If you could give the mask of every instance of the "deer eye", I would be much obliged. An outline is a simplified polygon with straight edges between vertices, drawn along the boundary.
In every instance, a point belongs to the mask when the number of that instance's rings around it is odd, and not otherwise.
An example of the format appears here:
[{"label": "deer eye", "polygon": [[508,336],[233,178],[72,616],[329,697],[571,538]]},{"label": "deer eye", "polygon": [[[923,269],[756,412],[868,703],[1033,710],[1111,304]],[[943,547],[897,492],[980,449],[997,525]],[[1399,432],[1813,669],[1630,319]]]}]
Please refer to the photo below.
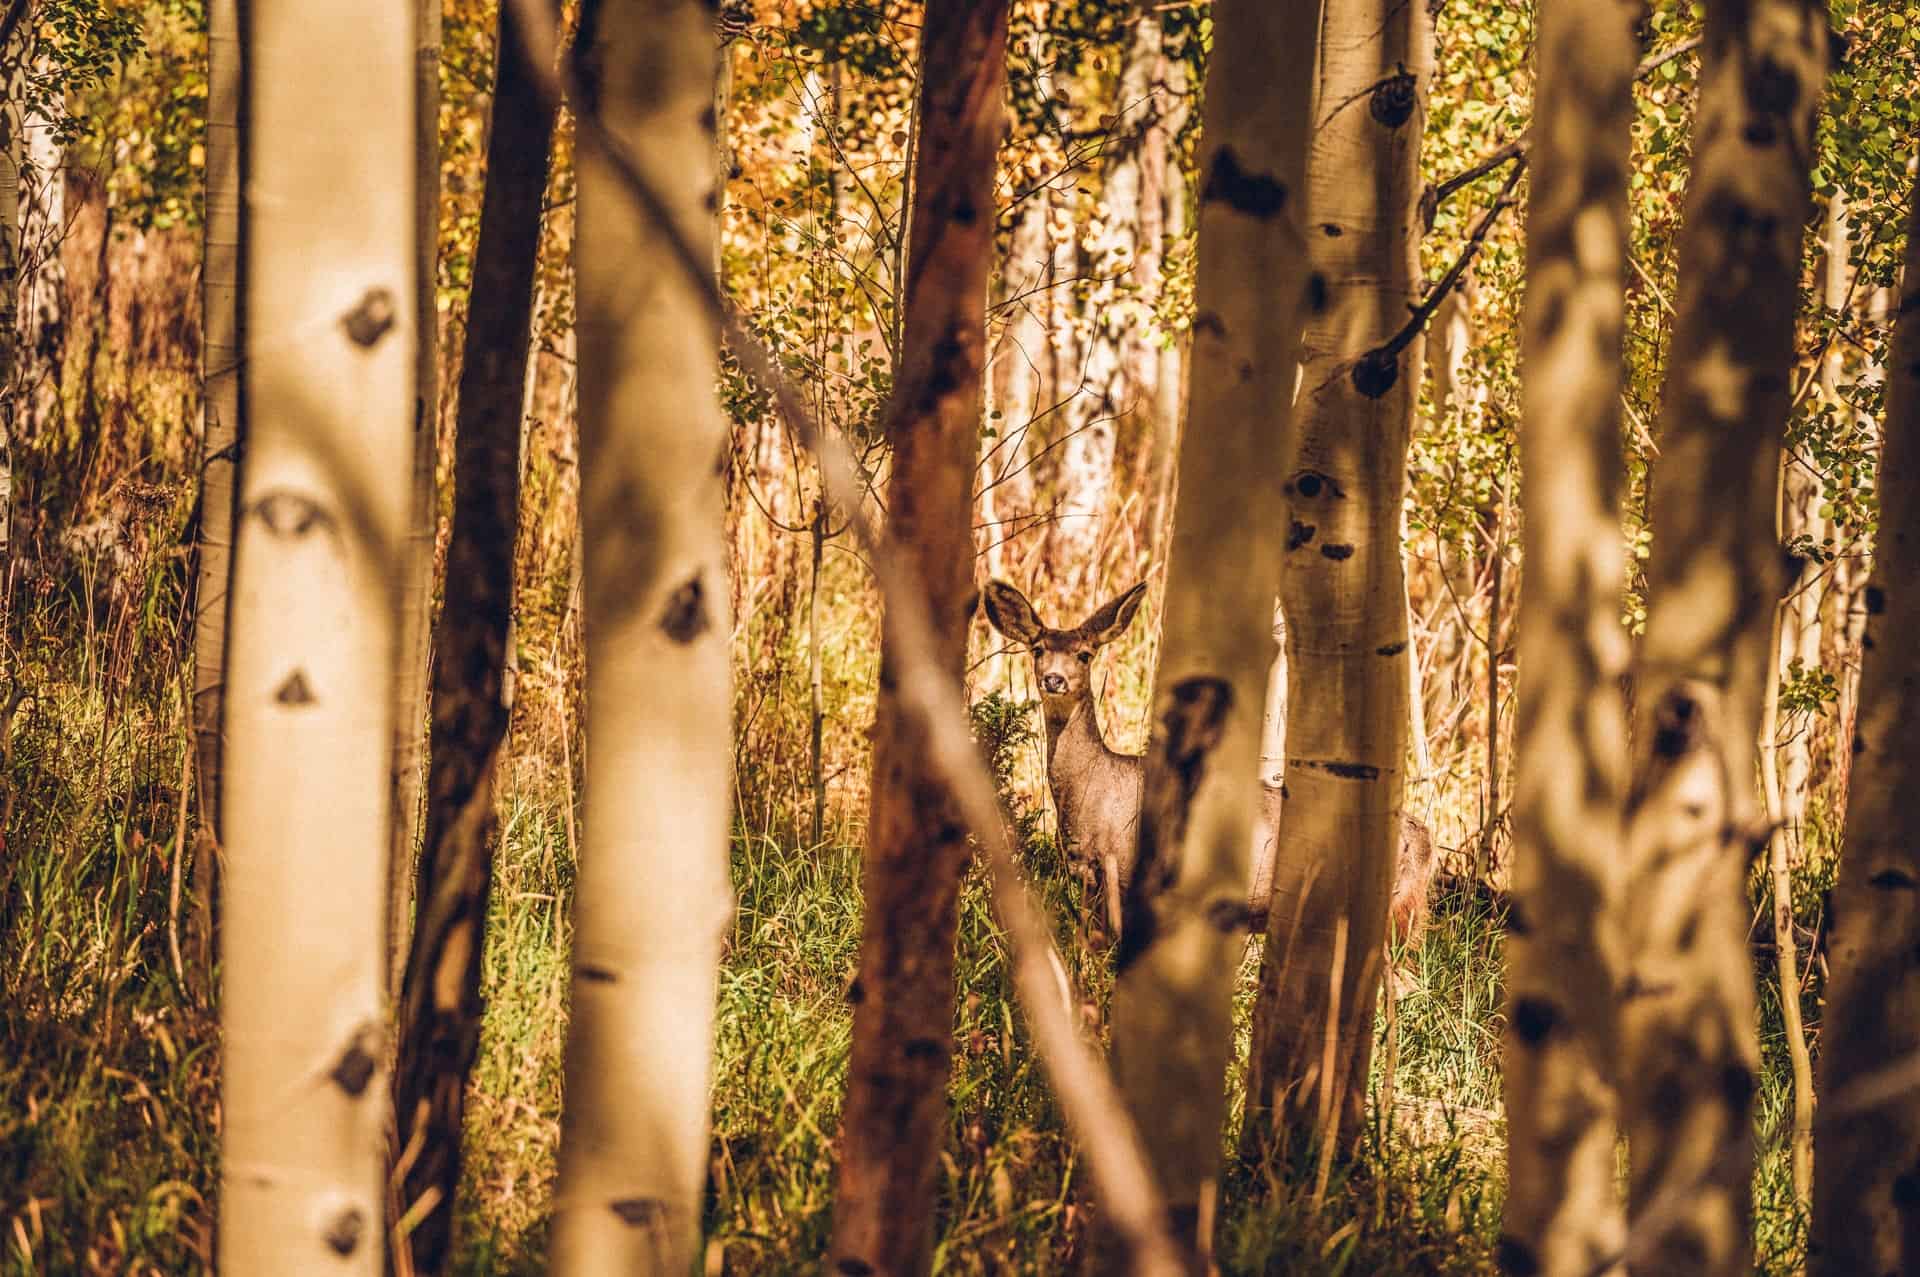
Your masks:
[{"label": "deer eye", "polygon": [[1089,651],[1081,651],[1076,654],[1080,663],[1085,664],[1090,662],[1092,653]]}]

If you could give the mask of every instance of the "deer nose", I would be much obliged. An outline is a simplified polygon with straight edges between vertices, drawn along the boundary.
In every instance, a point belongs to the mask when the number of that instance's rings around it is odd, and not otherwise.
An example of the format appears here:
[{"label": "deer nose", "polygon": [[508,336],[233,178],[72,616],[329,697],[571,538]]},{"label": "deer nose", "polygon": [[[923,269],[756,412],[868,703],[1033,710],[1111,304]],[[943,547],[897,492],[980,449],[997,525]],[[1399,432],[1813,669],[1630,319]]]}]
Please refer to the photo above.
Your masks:
[{"label": "deer nose", "polygon": [[1067,691],[1067,681],[1064,676],[1054,673],[1048,673],[1041,678],[1043,691],[1049,694],[1061,694]]}]

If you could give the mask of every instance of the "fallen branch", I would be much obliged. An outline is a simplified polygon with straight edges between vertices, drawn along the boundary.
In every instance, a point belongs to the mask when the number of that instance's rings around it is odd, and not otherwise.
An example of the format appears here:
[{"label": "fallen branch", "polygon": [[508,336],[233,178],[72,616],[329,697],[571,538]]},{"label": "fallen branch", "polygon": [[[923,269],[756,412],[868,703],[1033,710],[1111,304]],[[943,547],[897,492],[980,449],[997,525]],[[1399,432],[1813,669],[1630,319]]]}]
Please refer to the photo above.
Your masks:
[{"label": "fallen branch", "polygon": [[897,695],[925,732],[932,763],[947,782],[986,858],[998,909],[1012,948],[1016,983],[1042,1061],[1070,1123],[1082,1143],[1112,1225],[1130,1250],[1135,1274],[1174,1277],[1184,1271],[1166,1228],[1166,1209],[1139,1140],[1109,1072],[1080,1036],[1067,1005],[1059,997],[1050,927],[1020,875],[996,791],[965,726],[968,718],[961,688],[931,658],[935,640],[923,592],[888,540],[861,509],[863,491],[853,459],[841,439],[820,429],[795,388],[741,323],[713,277],[710,262],[685,231],[633,154],[601,121],[571,59],[556,73],[557,22],[539,0],[511,0],[520,10],[524,29],[546,34],[530,45],[546,91],[572,105],[579,139],[601,151],[675,258],[685,279],[721,328],[736,359],[767,390],[819,461],[824,489],[847,513],[856,538],[870,557],[898,637],[901,663]]}]

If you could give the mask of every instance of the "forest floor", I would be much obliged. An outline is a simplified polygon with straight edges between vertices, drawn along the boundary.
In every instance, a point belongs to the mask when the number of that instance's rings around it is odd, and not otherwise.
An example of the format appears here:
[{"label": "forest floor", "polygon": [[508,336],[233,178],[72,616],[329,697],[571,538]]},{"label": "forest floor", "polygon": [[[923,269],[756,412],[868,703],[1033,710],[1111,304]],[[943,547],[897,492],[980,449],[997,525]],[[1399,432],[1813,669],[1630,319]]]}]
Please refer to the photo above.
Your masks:
[{"label": "forest floor", "polygon": [[[0,855],[0,1273],[185,1273],[201,1269],[209,1252],[218,1160],[217,1029],[187,918],[172,915],[174,843],[181,821],[182,698],[176,678],[110,706],[80,683],[28,700],[12,726],[6,768],[7,848]],[[1373,1119],[1362,1157],[1321,1195],[1284,1183],[1229,1182],[1219,1234],[1225,1271],[1381,1275],[1490,1273],[1504,1187],[1499,1052],[1502,1008],[1500,927],[1485,902],[1443,897],[1421,948],[1403,957],[1400,996],[1382,1012],[1372,1080]],[[707,1231],[709,1273],[810,1273],[830,1234],[834,1134],[849,1048],[848,988],[860,934],[858,848],[843,837],[805,848],[770,831],[740,830],[732,858],[739,908],[721,974]],[[572,872],[564,796],[532,758],[507,776],[485,972],[486,1021],[469,1111],[466,1182],[459,1197],[462,1274],[542,1272],[560,1112]],[[1096,1223],[1086,1204],[1086,1179],[1027,1042],[981,874],[964,893],[950,1142],[944,1155],[937,1266],[944,1273],[1054,1272],[1070,1269]],[[1791,1091],[1768,960],[1760,960],[1767,1070],[1757,1118],[1763,1164],[1755,1199],[1760,1272],[1788,1274],[1804,1249],[1783,1146]],[[1061,918],[1079,891],[1042,867],[1035,877]],[[1258,957],[1255,941],[1240,969],[1241,1056]],[[1102,999],[1104,977],[1080,964],[1076,980]],[[184,931],[182,977],[174,976],[173,932]]]}]

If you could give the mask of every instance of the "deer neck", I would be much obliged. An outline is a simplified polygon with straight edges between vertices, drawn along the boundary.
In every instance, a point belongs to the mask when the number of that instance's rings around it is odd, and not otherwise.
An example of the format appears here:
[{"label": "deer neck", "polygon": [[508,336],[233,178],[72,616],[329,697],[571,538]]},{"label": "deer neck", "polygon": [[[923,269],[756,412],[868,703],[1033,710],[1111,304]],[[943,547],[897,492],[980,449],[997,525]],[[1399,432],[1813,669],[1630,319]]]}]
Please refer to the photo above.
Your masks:
[{"label": "deer neck", "polygon": [[1077,773],[1076,763],[1090,755],[1110,752],[1100,731],[1093,694],[1090,688],[1076,698],[1057,704],[1049,703],[1044,706],[1048,746],[1048,760],[1050,777],[1060,771]]}]

